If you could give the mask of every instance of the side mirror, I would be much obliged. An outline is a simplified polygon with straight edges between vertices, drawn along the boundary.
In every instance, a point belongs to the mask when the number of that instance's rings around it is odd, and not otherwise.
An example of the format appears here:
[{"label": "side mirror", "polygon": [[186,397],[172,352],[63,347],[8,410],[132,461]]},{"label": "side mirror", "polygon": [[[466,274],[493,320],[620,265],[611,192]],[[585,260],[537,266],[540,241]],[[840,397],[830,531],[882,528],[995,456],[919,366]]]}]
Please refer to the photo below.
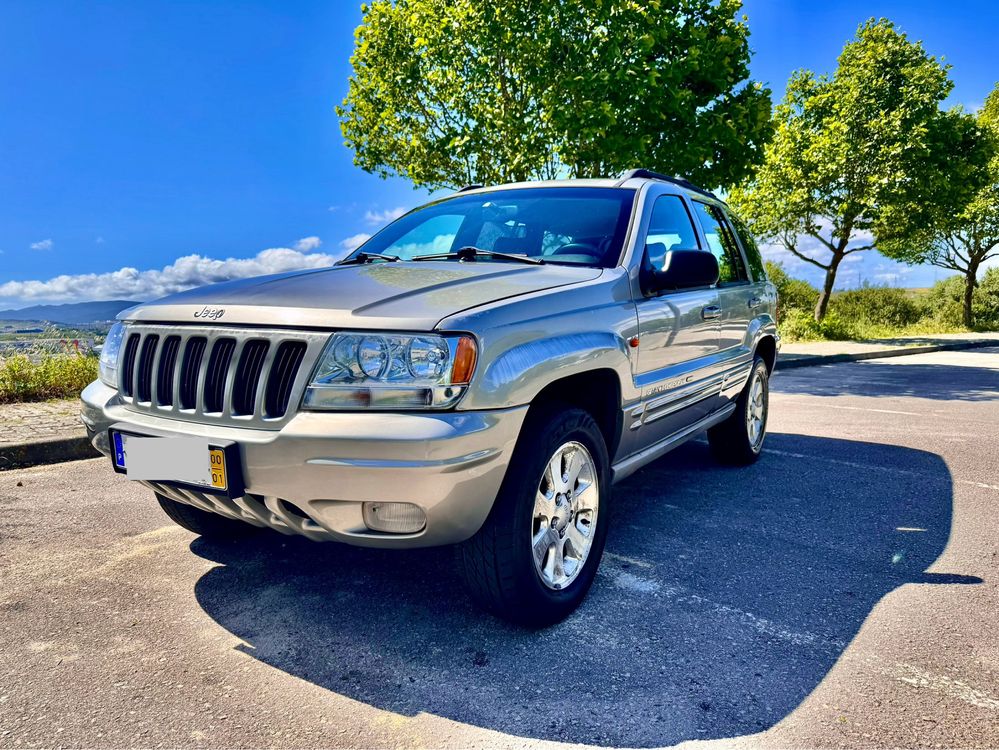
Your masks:
[{"label": "side mirror", "polygon": [[642,275],[642,288],[647,293],[656,293],[666,290],[678,290],[711,286],[719,281],[720,271],[717,260],[712,253],[700,250],[666,250],[662,243],[652,243],[646,247],[645,259]]}]

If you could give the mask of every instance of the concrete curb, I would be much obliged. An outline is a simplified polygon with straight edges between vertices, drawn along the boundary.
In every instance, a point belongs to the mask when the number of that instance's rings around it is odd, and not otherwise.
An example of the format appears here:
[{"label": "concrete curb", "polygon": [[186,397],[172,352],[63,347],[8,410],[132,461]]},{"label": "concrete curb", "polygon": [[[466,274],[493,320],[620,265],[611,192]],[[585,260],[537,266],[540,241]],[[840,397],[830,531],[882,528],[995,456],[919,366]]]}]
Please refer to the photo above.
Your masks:
[{"label": "concrete curb", "polygon": [[[94,458],[100,456],[85,436],[55,438],[36,442],[0,447],[0,472],[5,470]],[[999,341],[993,340],[966,341],[934,345],[902,347],[849,354],[845,353],[828,355],[798,355],[787,358],[778,357],[776,369],[783,370],[879,358],[887,358],[942,351],[960,350],[999,346]]]},{"label": "concrete curb", "polygon": [[86,436],[74,436],[70,437],[60,437],[29,443],[0,446],[0,471],[56,463],[94,458],[102,455],[92,447]]},{"label": "concrete curb", "polygon": [[854,353],[846,353],[826,355],[789,355],[790,358],[782,358],[779,354],[775,369],[780,370],[873,359],[888,358],[943,351],[963,350],[999,346],[999,340],[983,340],[981,341],[966,341],[933,345],[923,345],[907,347],[895,347],[888,349]]}]

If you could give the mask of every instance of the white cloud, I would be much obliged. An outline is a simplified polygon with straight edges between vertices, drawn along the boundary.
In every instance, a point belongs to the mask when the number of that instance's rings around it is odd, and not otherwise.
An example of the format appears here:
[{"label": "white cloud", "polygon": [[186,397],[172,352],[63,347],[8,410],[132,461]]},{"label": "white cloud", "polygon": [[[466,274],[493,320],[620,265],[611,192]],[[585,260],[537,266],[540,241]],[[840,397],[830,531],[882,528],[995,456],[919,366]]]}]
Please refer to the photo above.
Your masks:
[{"label": "white cloud", "polygon": [[90,300],[115,299],[149,300],[202,285],[255,276],[296,270],[329,266],[338,261],[343,255],[308,252],[290,248],[273,248],[264,250],[251,258],[231,258],[220,260],[194,254],[179,258],[161,269],[138,270],[132,267],[125,267],[113,272],[58,276],[45,280],[10,281],[0,284],[0,303],[7,305],[53,302],[64,303]]},{"label": "white cloud", "polygon": [[50,250],[54,247],[54,243],[52,239],[47,239],[36,242],[30,244],[30,249],[38,251],[45,251]]},{"label": "white cloud", "polygon": [[294,248],[300,252],[307,253],[319,248],[322,244],[321,239],[317,236],[310,236],[299,239],[294,245]]},{"label": "white cloud", "polygon": [[98,236],[95,240],[95,244],[104,244],[106,239],[102,236]]},{"label": "white cloud", "polygon": [[396,208],[379,211],[370,210],[365,213],[365,220],[369,225],[376,226],[381,226],[389,223],[400,217],[409,210],[404,207],[396,207]]},{"label": "white cloud", "polygon": [[365,242],[372,236],[366,233],[360,233],[349,237],[340,242],[340,247],[346,251],[351,252],[356,249]]}]

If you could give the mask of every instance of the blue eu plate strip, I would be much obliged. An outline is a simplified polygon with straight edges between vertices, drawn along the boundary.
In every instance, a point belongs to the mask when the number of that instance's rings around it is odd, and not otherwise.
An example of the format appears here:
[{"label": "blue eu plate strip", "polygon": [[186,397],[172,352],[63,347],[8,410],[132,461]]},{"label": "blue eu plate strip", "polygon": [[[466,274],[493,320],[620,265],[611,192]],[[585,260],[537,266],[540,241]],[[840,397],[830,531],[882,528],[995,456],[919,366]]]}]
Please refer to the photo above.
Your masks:
[{"label": "blue eu plate strip", "polygon": [[113,432],[112,437],[114,449],[114,455],[115,465],[120,468],[126,468],[126,457],[124,447],[124,442],[121,434],[117,432]]}]

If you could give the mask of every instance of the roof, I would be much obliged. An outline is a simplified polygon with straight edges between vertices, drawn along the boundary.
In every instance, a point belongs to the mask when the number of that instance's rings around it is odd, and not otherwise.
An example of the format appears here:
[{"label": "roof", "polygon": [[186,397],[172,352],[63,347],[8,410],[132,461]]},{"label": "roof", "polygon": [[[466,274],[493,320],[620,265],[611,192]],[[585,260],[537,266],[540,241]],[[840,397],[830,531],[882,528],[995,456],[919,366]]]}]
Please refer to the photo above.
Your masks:
[{"label": "roof", "polygon": [[715,194],[684,179],[663,174],[644,169],[633,169],[616,178],[583,178],[520,182],[487,186],[477,185],[467,186],[456,192],[463,193],[489,192],[501,189],[512,189],[546,187],[592,187],[615,188],[637,188],[649,182],[666,182],[690,192],[696,193],[720,200]]}]

